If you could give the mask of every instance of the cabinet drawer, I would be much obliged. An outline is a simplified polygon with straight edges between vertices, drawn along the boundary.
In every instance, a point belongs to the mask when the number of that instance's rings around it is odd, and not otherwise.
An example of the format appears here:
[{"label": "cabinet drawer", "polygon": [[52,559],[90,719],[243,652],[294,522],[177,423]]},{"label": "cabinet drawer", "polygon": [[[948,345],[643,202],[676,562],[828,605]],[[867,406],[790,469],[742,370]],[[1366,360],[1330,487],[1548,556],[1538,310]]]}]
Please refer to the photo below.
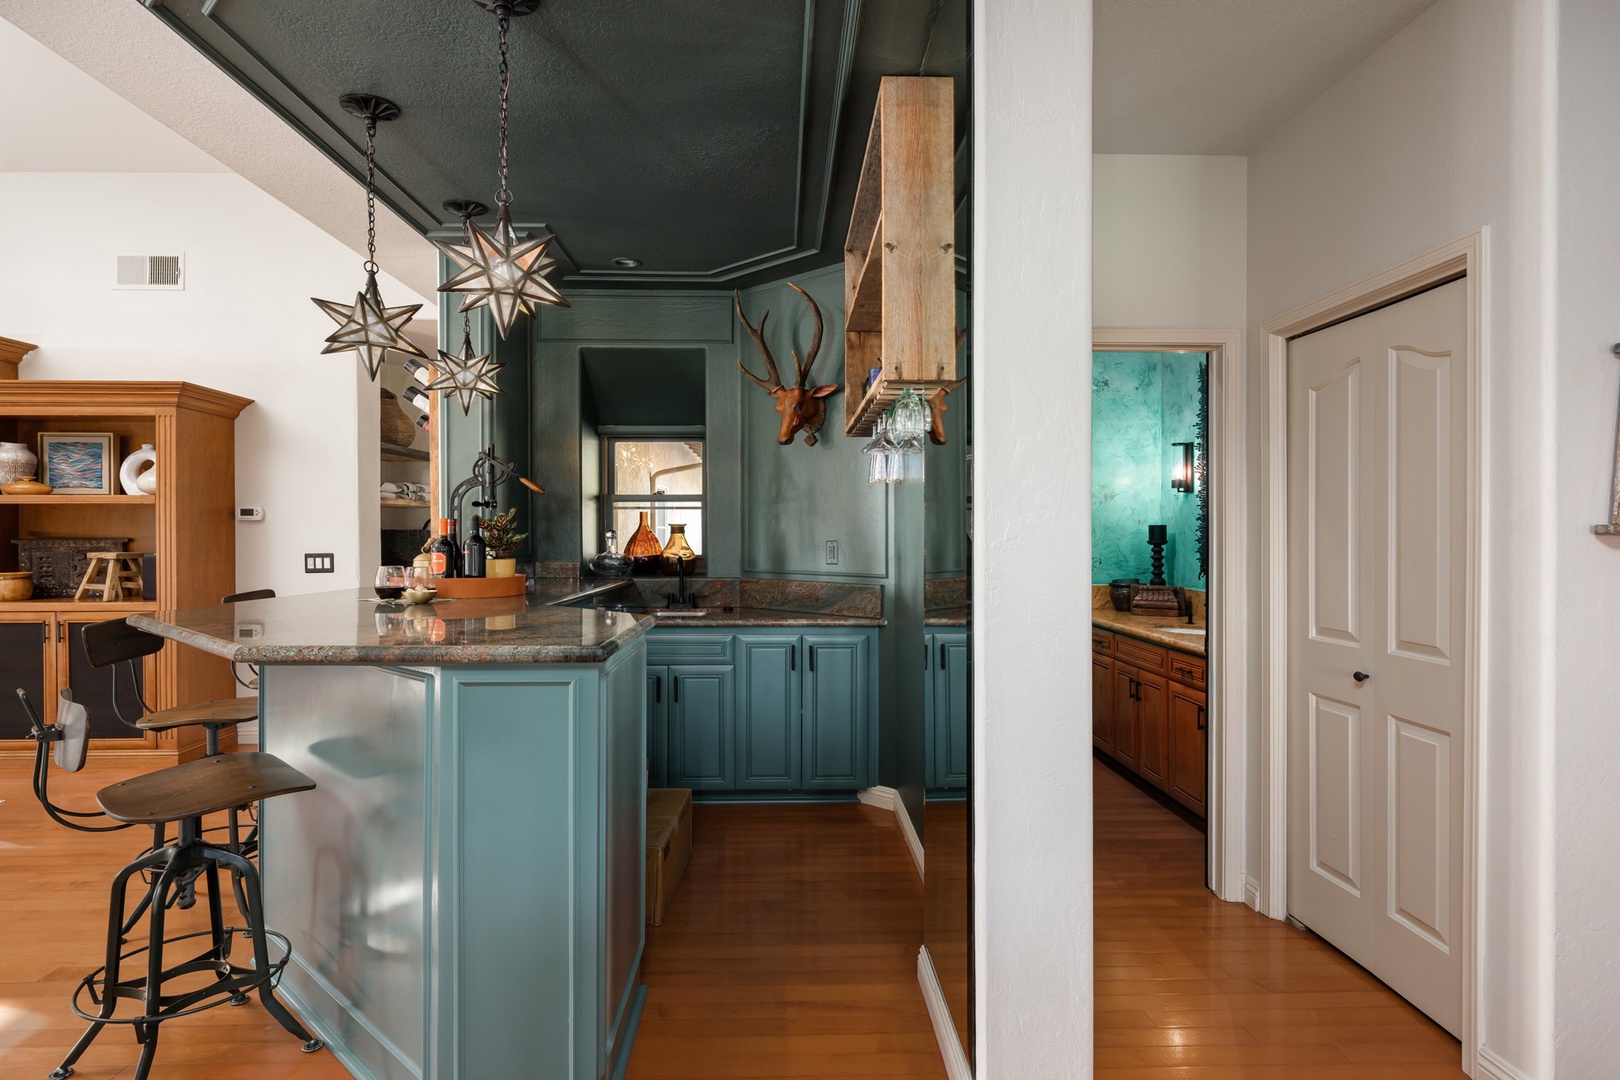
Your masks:
[{"label": "cabinet drawer", "polygon": [[652,665],[711,664],[727,664],[733,662],[733,636],[729,634],[717,635],[674,630],[655,631],[648,634],[648,663]]},{"label": "cabinet drawer", "polygon": [[1093,629],[1093,652],[1104,655],[1112,655],[1113,649],[1113,635],[1109,632]]},{"label": "cabinet drawer", "polygon": [[1205,659],[1178,653],[1172,653],[1169,657],[1169,670],[1172,678],[1187,685],[1200,689],[1205,688],[1206,674]]},{"label": "cabinet drawer", "polygon": [[1144,670],[1159,673],[1166,672],[1167,649],[1124,636],[1116,636],[1114,640],[1115,656]]}]

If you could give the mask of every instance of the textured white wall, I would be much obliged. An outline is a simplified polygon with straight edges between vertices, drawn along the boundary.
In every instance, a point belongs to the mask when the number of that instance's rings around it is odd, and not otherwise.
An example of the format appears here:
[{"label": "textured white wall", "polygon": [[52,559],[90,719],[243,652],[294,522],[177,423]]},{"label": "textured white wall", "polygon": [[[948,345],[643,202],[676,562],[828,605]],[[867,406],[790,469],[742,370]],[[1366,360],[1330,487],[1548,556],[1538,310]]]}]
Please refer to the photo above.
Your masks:
[{"label": "textured white wall", "polygon": [[[1558,621],[1551,572],[1567,523],[1556,502],[1560,487],[1548,449],[1553,364],[1545,271],[1548,206],[1546,17],[1551,0],[1441,0],[1257,149],[1249,159],[1250,416],[1262,416],[1265,343],[1258,326],[1302,304],[1476,229],[1489,227],[1485,335],[1491,382],[1485,387],[1488,430],[1485,434],[1484,695],[1481,706],[1483,763],[1483,1001],[1479,1038],[1492,1054],[1536,1080],[1550,1078],[1552,876],[1551,755],[1554,712],[1549,658]],[[1256,865],[1258,803],[1250,803],[1249,867]],[[1258,776],[1258,738],[1251,738],[1251,776]],[[1595,511],[1590,492],[1582,507],[1582,521]],[[1257,429],[1250,460],[1260,462]],[[1249,490],[1263,491],[1256,471]]]},{"label": "textured white wall", "polygon": [[1612,474],[1616,404],[1620,397],[1620,364],[1609,350],[1620,337],[1620,189],[1620,101],[1615,92],[1615,48],[1620,45],[1620,5],[1611,0],[1561,0],[1558,30],[1558,213],[1556,283],[1558,330],[1554,370],[1557,606],[1555,618],[1556,754],[1556,1064],[1558,1077],[1620,1077],[1620,1015],[1615,1000],[1620,981],[1620,726],[1615,723],[1617,685],[1620,681],[1620,538],[1594,536],[1589,526],[1607,518]]},{"label": "textured white wall", "polygon": [[1247,161],[1244,157],[1171,155],[1098,155],[1094,157],[1093,321],[1096,326],[1195,329],[1241,329],[1246,323]]},{"label": "textured white wall", "polygon": [[1088,565],[1090,526],[1090,397],[1091,35],[1089,0],[1002,0],[974,5],[974,283],[971,327],[979,381],[975,390],[974,639],[976,1074],[979,1080],[1076,1080],[1092,1075],[1092,897],[1090,697],[1082,689],[1090,641],[1084,633],[1053,633],[1052,612],[1028,599],[1029,568],[1048,566],[1055,540],[1081,545],[1075,561]]},{"label": "textured white wall", "polygon": [[[40,345],[21,366],[25,379],[187,380],[255,399],[236,424],[237,504],[264,506],[264,522],[236,524],[239,588],[269,587],[286,594],[368,584],[375,569],[378,520],[377,396],[352,353],[320,355],[322,340],[334,325],[308,298],[351,299],[364,280],[358,255],[240,177],[227,173],[0,173],[0,334]],[[116,291],[111,288],[116,254],[185,253],[186,287],[183,291]],[[335,575],[304,575],[302,553],[334,551]],[[391,305],[422,300],[387,278],[382,293]]]}]

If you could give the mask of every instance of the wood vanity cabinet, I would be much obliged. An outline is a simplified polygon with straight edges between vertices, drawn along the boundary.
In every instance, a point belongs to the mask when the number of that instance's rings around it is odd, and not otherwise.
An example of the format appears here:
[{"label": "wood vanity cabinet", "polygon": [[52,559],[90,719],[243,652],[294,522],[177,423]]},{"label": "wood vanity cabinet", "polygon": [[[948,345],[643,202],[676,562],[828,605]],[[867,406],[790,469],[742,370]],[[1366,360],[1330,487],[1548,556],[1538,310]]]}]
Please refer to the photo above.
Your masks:
[{"label": "wood vanity cabinet", "polygon": [[1204,658],[1171,650],[1133,637],[1093,628],[1093,745],[1099,750],[1200,816],[1204,815],[1207,756],[1207,722]]}]

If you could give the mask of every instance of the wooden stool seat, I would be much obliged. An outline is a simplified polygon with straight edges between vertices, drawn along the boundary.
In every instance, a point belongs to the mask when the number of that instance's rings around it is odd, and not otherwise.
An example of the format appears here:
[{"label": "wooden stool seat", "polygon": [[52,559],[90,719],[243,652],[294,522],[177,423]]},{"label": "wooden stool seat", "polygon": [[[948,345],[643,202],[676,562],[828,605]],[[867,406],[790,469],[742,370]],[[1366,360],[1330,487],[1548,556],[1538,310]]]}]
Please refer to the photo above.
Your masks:
[{"label": "wooden stool seat", "polygon": [[253,697],[238,697],[185,705],[146,714],[136,721],[135,727],[145,730],[164,730],[178,727],[203,725],[225,727],[254,720],[258,714],[258,699]]},{"label": "wooden stool seat", "polygon": [[[89,593],[100,592],[102,601],[111,602],[126,599],[139,599],[141,594],[141,561],[146,553],[130,552],[87,552],[88,568],[74,595],[74,601],[82,601]],[[105,568],[105,582],[96,585],[95,578]]]},{"label": "wooden stool seat", "polygon": [[234,808],[279,795],[315,789],[315,781],[269,753],[222,753],[110,785],[97,793],[97,800],[107,815],[117,821],[145,824],[173,822]]}]

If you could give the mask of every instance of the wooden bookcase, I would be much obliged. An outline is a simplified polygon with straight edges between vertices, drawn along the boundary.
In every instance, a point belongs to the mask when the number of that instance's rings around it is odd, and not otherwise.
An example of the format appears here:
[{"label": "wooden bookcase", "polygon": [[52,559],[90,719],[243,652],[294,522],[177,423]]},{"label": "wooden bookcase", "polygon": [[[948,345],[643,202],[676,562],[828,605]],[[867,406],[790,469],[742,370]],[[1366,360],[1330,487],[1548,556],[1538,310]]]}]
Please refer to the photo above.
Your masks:
[{"label": "wooden bookcase", "polygon": [[[954,102],[951,78],[890,76],[881,81],[845,247],[846,291],[846,436],[870,436],[877,418],[908,388],[924,395],[955,380],[955,333]],[[878,381],[863,394],[866,377],[872,368],[882,368]]]},{"label": "wooden bookcase", "polygon": [[[106,672],[87,667],[77,635],[79,625],[146,611],[211,605],[235,590],[234,421],[250,400],[184,382],[0,381],[0,440],[36,445],[39,431],[109,432],[116,435],[118,460],[149,442],[157,453],[158,487],[156,495],[84,495],[0,496],[0,569],[18,569],[17,537],[128,537],[127,551],[156,552],[156,599],[115,602],[41,598],[0,604],[0,671],[9,677],[0,690],[0,759],[34,753],[14,692],[18,683],[30,682],[42,692],[32,696],[48,721],[54,718],[57,690],[72,685],[79,700],[105,693]],[[173,643],[144,662],[145,699],[154,709],[233,696],[237,689],[226,660]],[[202,756],[204,734],[200,727],[137,735],[102,708],[92,708],[92,746],[99,757],[109,752],[169,763]],[[235,732],[225,731],[221,745],[233,746]]]}]

